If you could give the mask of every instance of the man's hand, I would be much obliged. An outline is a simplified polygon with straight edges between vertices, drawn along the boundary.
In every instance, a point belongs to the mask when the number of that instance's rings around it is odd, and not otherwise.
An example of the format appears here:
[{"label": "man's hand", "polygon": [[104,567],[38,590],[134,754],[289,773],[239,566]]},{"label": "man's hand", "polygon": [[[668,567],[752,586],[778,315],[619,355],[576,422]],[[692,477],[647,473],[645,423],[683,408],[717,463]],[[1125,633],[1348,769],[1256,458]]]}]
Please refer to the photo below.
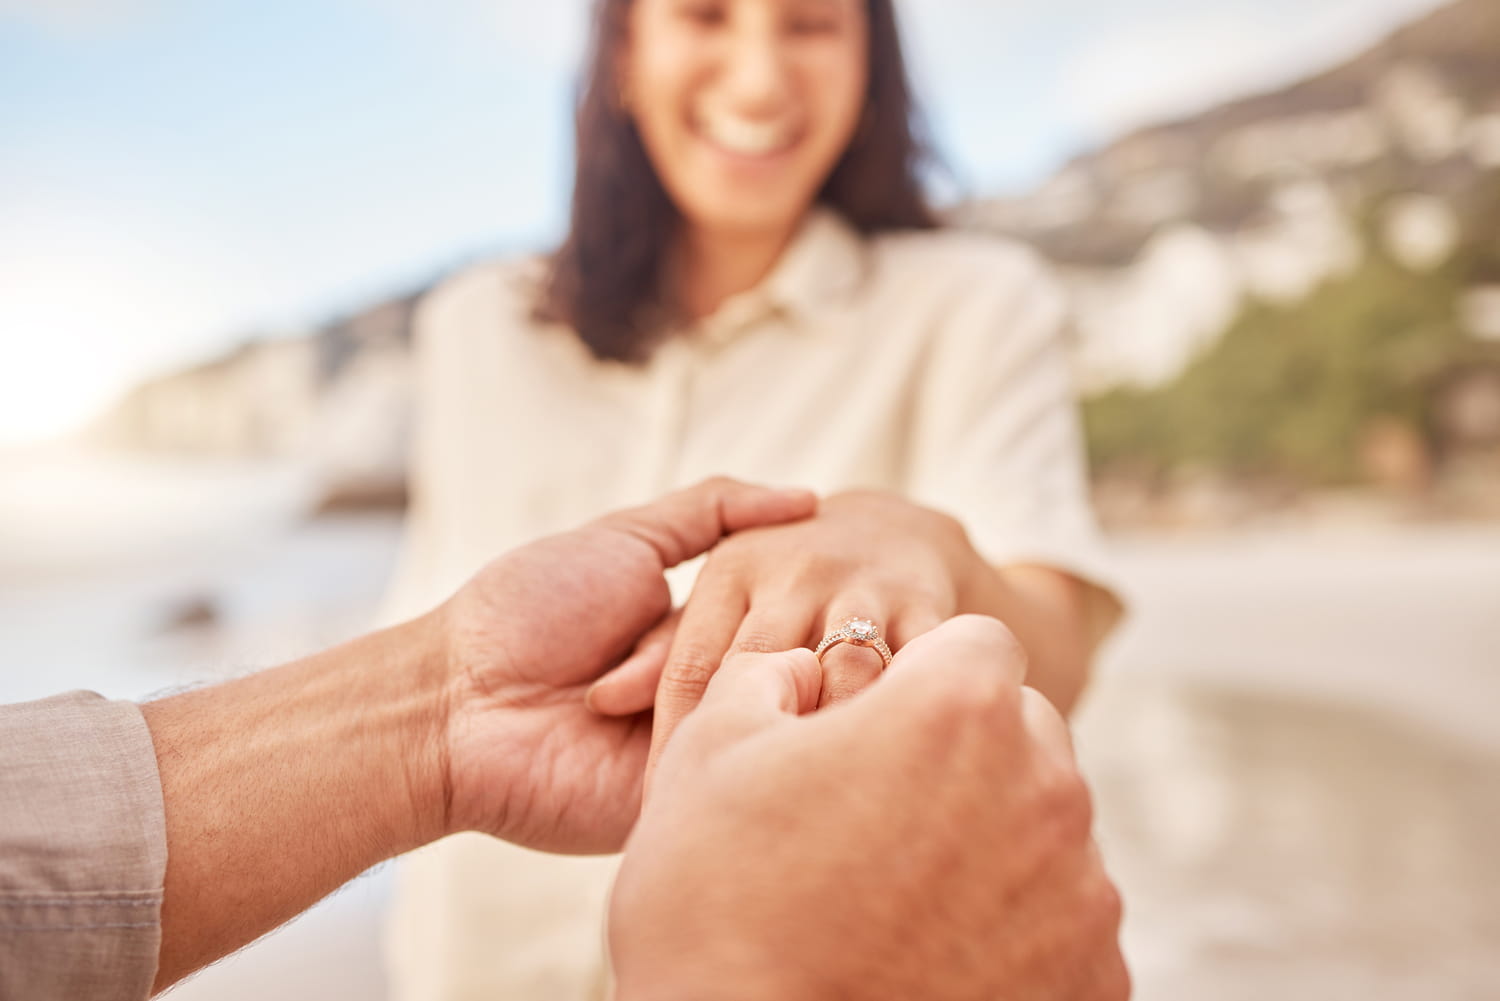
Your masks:
[{"label": "man's hand", "polygon": [[369,867],[455,830],[478,829],[530,846],[558,851],[605,851],[620,847],[638,810],[649,728],[645,719],[603,719],[584,709],[585,687],[617,661],[670,606],[663,569],[710,548],[727,532],[808,516],[817,504],[808,492],[779,492],[719,479],[520,549],[498,559],[439,609],[410,622],[272,670],[143,705],[155,747],[165,803],[167,845],[158,990],[274,928]]},{"label": "man's hand", "polygon": [[603,517],[584,528],[527,545],[495,560],[435,613],[446,641],[445,661],[452,680],[442,752],[447,760],[446,831],[480,830],[529,847],[563,854],[618,851],[638,814],[643,772],[650,744],[651,718],[646,712],[617,720],[596,715],[585,706],[587,687],[630,652],[642,635],[670,611],[670,596],[663,574],[666,569],[709,550],[727,533],[808,517],[817,500],[807,491],[776,491],[716,479],[643,507]]},{"label": "man's hand", "polygon": [[846,703],[799,718],[818,704],[820,668],[810,651],[737,655],[728,660],[662,756],[642,818],[632,835],[612,901],[609,930],[621,1001],[731,998],[797,1001],[837,997],[938,1001],[1003,998],[1019,1001],[1118,1001],[1129,995],[1129,981],[1117,943],[1121,907],[1092,844],[1090,799],[1076,769],[1066,726],[1044,698],[1022,685],[1025,654],[996,620],[965,616],[911,641],[881,680]]}]

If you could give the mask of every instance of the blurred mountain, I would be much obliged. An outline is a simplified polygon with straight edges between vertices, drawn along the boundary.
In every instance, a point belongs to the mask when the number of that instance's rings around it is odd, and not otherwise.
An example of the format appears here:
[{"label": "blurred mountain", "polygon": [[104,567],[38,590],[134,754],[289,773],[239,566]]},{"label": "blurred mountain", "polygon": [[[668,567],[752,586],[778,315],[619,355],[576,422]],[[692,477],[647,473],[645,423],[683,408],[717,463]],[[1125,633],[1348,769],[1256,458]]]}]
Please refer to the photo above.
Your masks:
[{"label": "blurred mountain", "polygon": [[[954,210],[958,223],[1023,239],[1056,263],[1076,312],[1076,353],[1096,469],[1135,498],[1201,473],[1233,480],[1236,498],[1247,496],[1247,482],[1308,486],[1371,481],[1420,494],[1455,470],[1488,483],[1500,483],[1500,0],[1459,0],[1405,27],[1353,59],[1293,85],[1140,130],[1076,159],[1026,196],[975,201]],[[227,358],[143,385],[106,424],[112,440],[143,447],[304,456],[325,471],[335,501],[400,500],[404,479],[409,331],[416,293],[381,304],[304,336],[254,342]]]},{"label": "blurred mountain", "polygon": [[1165,493],[1195,496],[1194,505],[1224,508],[1309,485],[1378,484],[1410,497],[1430,497],[1436,486],[1457,484],[1489,510],[1500,506],[1500,237],[1500,2],[1459,0],[1399,30],[1359,56],[1303,81],[1183,119],[1146,127],[1071,162],[1038,190],[1023,197],[977,201],[959,210],[963,222],[1030,242],[1055,263],[1072,296],[1091,450],[1098,478],[1147,506]]},{"label": "blurred mountain", "polygon": [[94,436],[113,446],[191,454],[294,459],[308,464],[325,485],[325,508],[389,507],[404,504],[410,416],[410,366],[412,317],[423,290],[376,304],[310,332],[251,340],[225,357],[161,376],[137,387],[96,427]]},{"label": "blurred mountain", "polygon": [[1453,253],[1465,230],[1495,233],[1500,219],[1475,219],[1467,209],[1500,167],[1500,4],[1492,0],[1460,0],[1400,30],[1353,60],[1275,92],[1248,97],[1193,117],[1145,128],[1071,162],[1038,190],[1021,197],[978,201],[961,210],[965,222],[1030,241],[1064,269],[1079,307],[1083,373],[1090,387],[1120,383],[1158,384],[1178,374],[1198,348],[1225,330],[1248,298],[1286,302],[1302,299],[1323,281],[1356,270],[1364,250],[1359,225],[1375,212],[1386,248],[1414,268],[1437,268]]}]

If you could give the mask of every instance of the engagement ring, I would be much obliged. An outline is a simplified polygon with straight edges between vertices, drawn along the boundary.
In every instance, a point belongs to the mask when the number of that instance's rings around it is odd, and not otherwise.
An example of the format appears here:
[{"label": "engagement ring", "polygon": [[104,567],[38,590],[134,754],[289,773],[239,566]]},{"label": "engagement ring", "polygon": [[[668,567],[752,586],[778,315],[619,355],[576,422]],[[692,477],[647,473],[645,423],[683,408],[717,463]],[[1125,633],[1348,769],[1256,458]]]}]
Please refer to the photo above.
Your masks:
[{"label": "engagement ring", "polygon": [[814,652],[820,660],[827,650],[840,643],[849,643],[853,645],[870,648],[876,651],[882,659],[883,669],[890,666],[892,655],[889,647],[872,620],[860,617],[850,617],[841,626],[825,635]]}]

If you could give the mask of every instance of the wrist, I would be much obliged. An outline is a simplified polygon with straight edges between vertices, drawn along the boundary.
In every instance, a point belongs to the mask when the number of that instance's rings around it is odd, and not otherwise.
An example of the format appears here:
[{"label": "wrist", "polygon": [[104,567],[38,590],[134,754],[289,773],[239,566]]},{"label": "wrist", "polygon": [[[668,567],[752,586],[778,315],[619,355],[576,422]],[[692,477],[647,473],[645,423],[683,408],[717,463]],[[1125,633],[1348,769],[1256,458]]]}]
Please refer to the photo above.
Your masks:
[{"label": "wrist", "polygon": [[973,613],[1000,617],[1013,603],[1010,593],[1010,587],[1000,570],[969,547],[962,572],[957,578],[959,583],[957,609],[959,614]]},{"label": "wrist", "polygon": [[400,828],[404,831],[393,855],[409,851],[453,833],[448,746],[449,707],[452,701],[444,609],[440,608],[375,636],[386,645],[386,662],[391,664],[389,704],[399,724],[389,729],[384,759],[391,764],[390,780],[403,782],[408,791],[409,815]]}]

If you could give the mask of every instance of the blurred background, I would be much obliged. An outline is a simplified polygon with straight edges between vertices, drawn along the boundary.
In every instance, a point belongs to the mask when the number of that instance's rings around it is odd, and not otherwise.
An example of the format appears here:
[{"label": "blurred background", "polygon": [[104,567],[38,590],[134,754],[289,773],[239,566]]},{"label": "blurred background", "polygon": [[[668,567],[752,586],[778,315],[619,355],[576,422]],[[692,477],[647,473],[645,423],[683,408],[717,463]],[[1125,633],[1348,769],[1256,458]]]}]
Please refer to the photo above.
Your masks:
[{"label": "blurred background", "polygon": [[[1500,0],[994,0],[908,0],[902,13],[933,132],[952,169],[932,182],[956,224],[1019,236],[1054,261],[1072,293],[1097,500],[1134,600],[1134,616],[1107,651],[1079,723],[1079,745],[1098,792],[1101,842],[1127,897],[1126,943],[1142,999],[1339,998],[1492,1001],[1500,996],[1500,627]],[[423,289],[473,258],[545,247],[561,233],[568,189],[572,73],[582,45],[584,4],[490,0],[0,0],[0,702],[82,687],[131,698],[286,660],[366,626],[394,555],[404,497],[410,314]],[[390,875],[378,870],[291,926],[177,990],[182,998],[383,998],[378,936]]]}]

